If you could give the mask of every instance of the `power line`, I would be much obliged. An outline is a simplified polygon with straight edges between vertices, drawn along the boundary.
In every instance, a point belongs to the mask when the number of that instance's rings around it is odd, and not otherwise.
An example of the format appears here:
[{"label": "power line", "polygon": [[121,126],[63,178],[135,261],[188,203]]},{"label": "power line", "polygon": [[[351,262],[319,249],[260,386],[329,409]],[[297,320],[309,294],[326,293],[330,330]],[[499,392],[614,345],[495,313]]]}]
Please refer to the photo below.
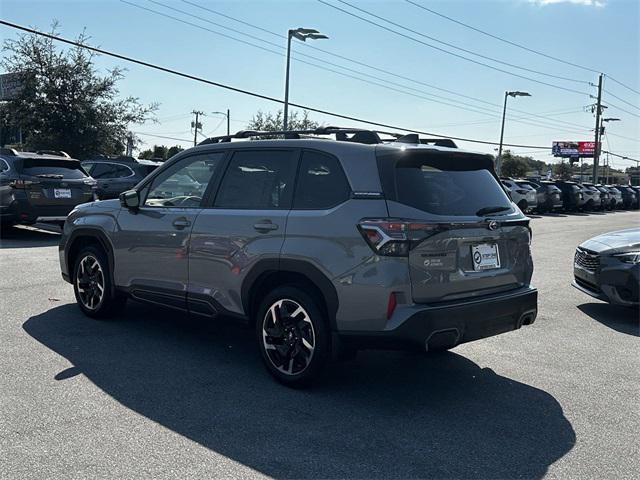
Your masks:
[{"label": "power line", "polygon": [[612,93],[605,89],[603,91],[612,97],[617,99],[618,100],[619,100],[627,105],[640,110],[640,108],[639,106],[626,101],[620,97]]},{"label": "power line", "polygon": [[356,6],[344,0],[337,0],[337,1],[354,9],[395,26],[403,29],[420,36],[463,52],[500,64],[532,73],[571,82],[588,85],[588,82],[567,77],[560,76],[527,68],[499,60],[452,44],[438,39],[412,29],[406,26],[392,21],[362,8]]},{"label": "power line", "polygon": [[[410,87],[340,65],[312,56],[297,51],[295,55],[301,55],[347,71],[383,82],[384,84],[368,80],[294,57],[296,61],[327,71],[369,84],[424,100],[441,104],[495,118],[500,118],[497,110],[493,116],[485,110],[478,110],[480,107]],[[121,2],[184,24],[249,45],[280,56],[284,56],[284,54],[208,28],[125,0],[121,0]],[[555,123],[548,126],[531,120],[525,120],[521,117],[510,117],[509,119],[519,123],[544,128],[557,130],[563,128],[565,132],[579,133],[583,132],[573,129],[568,129],[565,125],[582,129],[587,128],[573,123],[539,116],[547,121]],[[147,1],[186,15],[262,42],[277,48],[284,48],[283,46],[220,24],[154,0]],[[423,96],[425,95],[449,101],[457,102],[460,104],[452,104]],[[499,105],[477,99],[473,100],[498,107]],[[417,95],[402,89],[410,89],[423,95]],[[524,112],[527,116],[538,117],[539,115]],[[395,85],[401,89],[391,87],[387,84]],[[512,109],[518,112],[520,110]]]},{"label": "power line", "polygon": [[637,90],[628,86],[614,78],[610,76],[608,76],[609,79],[615,83],[635,93],[640,95],[640,91]]},{"label": "power line", "polygon": [[490,33],[468,24],[462,22],[433,10],[411,0],[404,0],[407,2],[421,9],[472,30],[500,41],[538,55],[587,71],[595,73],[600,73],[599,71],[594,69],[577,64],[571,62],[525,46]]},{"label": "power line", "polygon": [[[412,78],[359,61],[351,57],[344,56],[307,43],[302,43],[303,46],[346,61],[404,80],[423,86],[488,105],[501,109],[501,105],[444,88]],[[187,0],[181,0],[182,2],[208,12],[236,22],[285,40],[286,36],[259,26],[231,16]],[[586,128],[580,125],[551,118],[547,116],[532,113],[514,108],[510,108],[511,111],[547,120],[580,128]],[[247,34],[216,23],[202,17],[183,12],[188,15],[229,30],[245,35]],[[257,37],[251,37],[281,48],[285,48],[279,45],[271,43]],[[325,62],[327,61],[306,55],[319,61]],[[435,94],[424,92],[425,94],[436,96]],[[362,72],[356,72],[362,75],[368,75]],[[348,68],[334,64],[331,64],[343,68]],[[411,88],[404,85],[401,86],[404,88]],[[447,99],[451,101],[457,101],[452,99]],[[167,7],[175,10],[173,7]]]},{"label": "power line", "polygon": [[[329,3],[324,0],[316,0],[319,2],[330,7],[368,23],[400,36],[431,48],[467,61],[513,76],[554,88],[581,95],[589,96],[591,94],[588,93],[550,83],[535,79],[499,68],[455,53],[420,40],[406,34],[380,24],[337,6]],[[407,30],[406,27],[401,27]]]},{"label": "power line", "polygon": [[136,131],[132,133],[139,135],[148,136],[157,138],[168,139],[172,140],[185,142],[189,143],[193,141],[191,140],[190,140],[168,136],[161,135],[142,132]]},{"label": "power line", "polygon": [[[167,73],[202,83],[210,85],[275,103],[284,104],[283,100],[218,82],[212,81],[173,69],[130,57],[124,55],[88,45],[26,27],[0,19],[0,24],[15,29],[40,36],[105,55]],[[354,122],[372,125],[379,127],[437,137],[443,137],[466,142],[490,145],[499,145],[495,142],[452,136],[412,129],[373,121],[296,103],[289,103],[293,107]],[[504,144],[504,146],[534,149],[549,150],[551,147],[532,145]]]},{"label": "power line", "polygon": [[608,101],[607,101],[605,105],[605,106],[619,110],[633,116],[640,118],[640,115],[636,113],[632,112],[629,111],[612,103]]}]

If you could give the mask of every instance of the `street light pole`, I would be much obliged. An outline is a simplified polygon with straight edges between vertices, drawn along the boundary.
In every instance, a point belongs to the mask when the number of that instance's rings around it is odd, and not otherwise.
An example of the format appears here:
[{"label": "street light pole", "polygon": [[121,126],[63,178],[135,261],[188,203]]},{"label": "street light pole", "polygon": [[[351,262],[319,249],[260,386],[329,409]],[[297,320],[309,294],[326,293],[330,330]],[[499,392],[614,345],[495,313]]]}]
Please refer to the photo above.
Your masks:
[{"label": "street light pole", "polygon": [[501,172],[502,154],[504,133],[506,113],[507,101],[509,96],[515,97],[520,96],[532,96],[526,92],[514,91],[510,92],[506,90],[504,98],[503,114],[502,119],[500,140],[499,144],[498,155],[496,161],[496,171],[499,176]]},{"label": "street light pole", "polygon": [[210,112],[213,114],[217,114],[222,115],[226,117],[227,125],[227,136],[231,135],[230,134],[230,109],[227,109],[226,112],[218,111]]},{"label": "street light pole", "polygon": [[290,55],[292,35],[293,30],[288,30],[287,52],[286,65],[285,88],[284,108],[283,121],[283,131],[288,131],[288,113],[289,91],[289,85],[290,63]]},{"label": "street light pole", "polygon": [[288,131],[288,117],[289,95],[290,58],[291,48],[291,42],[294,37],[304,42],[309,38],[313,40],[320,39],[328,39],[329,37],[314,29],[299,28],[288,30],[287,41],[286,69],[285,82],[284,112],[283,117],[283,130]]}]

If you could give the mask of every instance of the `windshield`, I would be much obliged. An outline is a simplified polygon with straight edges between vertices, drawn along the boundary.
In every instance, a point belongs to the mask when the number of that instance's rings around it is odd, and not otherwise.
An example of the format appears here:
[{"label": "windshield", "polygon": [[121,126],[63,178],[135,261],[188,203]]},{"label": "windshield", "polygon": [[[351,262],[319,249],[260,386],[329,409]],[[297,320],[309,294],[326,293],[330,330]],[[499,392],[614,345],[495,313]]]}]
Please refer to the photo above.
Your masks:
[{"label": "windshield", "polygon": [[71,179],[80,179],[88,177],[81,166],[80,162],[67,160],[43,159],[24,159],[22,169],[22,173],[30,176],[49,177]]},{"label": "windshield", "polygon": [[479,211],[485,208],[497,208],[501,210],[510,210],[510,200],[493,175],[487,169],[461,170],[449,170],[432,166],[425,162],[423,164],[397,165],[396,172],[397,201],[406,205],[434,214],[442,215],[473,216]]}]

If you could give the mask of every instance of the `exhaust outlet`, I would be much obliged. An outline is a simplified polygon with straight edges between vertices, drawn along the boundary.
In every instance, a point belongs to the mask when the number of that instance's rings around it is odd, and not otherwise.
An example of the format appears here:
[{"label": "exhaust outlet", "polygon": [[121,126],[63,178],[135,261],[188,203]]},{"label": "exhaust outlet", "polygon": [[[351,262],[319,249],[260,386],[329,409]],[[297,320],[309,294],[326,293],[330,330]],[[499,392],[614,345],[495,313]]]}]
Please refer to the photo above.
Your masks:
[{"label": "exhaust outlet", "polygon": [[459,342],[459,331],[456,329],[450,329],[434,332],[433,332],[425,342],[425,348],[427,352],[446,350],[455,347]]}]

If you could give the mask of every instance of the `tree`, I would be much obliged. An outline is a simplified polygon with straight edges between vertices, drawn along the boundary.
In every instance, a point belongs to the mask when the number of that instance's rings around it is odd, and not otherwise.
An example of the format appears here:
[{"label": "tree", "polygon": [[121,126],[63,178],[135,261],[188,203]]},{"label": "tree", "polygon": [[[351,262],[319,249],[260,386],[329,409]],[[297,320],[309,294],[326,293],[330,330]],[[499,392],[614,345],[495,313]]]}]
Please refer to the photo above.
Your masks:
[{"label": "tree", "polygon": [[164,161],[169,159],[176,154],[184,150],[184,148],[178,145],[173,146],[169,147],[162,145],[154,145],[152,149],[148,149],[141,152],[138,156],[138,158],[143,159],[160,159]]},{"label": "tree", "polygon": [[563,162],[554,165],[554,173],[558,176],[563,180],[571,180],[572,170],[571,166],[563,161]]},{"label": "tree", "polygon": [[171,147],[167,150],[166,159],[169,159],[178,153],[184,150],[185,149],[180,146],[176,145]]},{"label": "tree", "polygon": [[524,157],[516,155],[512,155],[510,151],[506,151],[502,156],[501,174],[505,176],[512,177],[525,177],[529,169],[529,164],[527,161],[528,157]]},{"label": "tree", "polygon": [[[283,131],[283,110],[279,110],[274,114],[270,112],[265,113],[259,110],[247,127],[248,130],[273,131]],[[290,112],[288,120],[288,128],[291,130],[308,130],[317,128],[321,125],[319,123],[310,119],[308,111],[304,110],[300,119],[298,112]]]},{"label": "tree", "polygon": [[[4,57],[0,60],[0,64],[6,72],[21,72],[23,85],[17,96],[0,107],[0,121],[3,127],[22,130],[26,148],[34,150],[63,150],[77,158],[86,158],[95,154],[120,154],[124,152],[127,133],[130,124],[141,124],[148,120],[157,107],[156,103],[145,107],[135,97],[118,98],[117,82],[123,78],[123,70],[117,67],[100,76],[94,65],[95,54],[79,46],[75,46],[67,50],[59,49],[54,40],[34,34],[21,34],[15,39],[5,39],[2,50]],[[76,40],[83,44],[88,37],[83,32]],[[51,32],[54,36],[57,31],[57,24],[53,23]]]}]

